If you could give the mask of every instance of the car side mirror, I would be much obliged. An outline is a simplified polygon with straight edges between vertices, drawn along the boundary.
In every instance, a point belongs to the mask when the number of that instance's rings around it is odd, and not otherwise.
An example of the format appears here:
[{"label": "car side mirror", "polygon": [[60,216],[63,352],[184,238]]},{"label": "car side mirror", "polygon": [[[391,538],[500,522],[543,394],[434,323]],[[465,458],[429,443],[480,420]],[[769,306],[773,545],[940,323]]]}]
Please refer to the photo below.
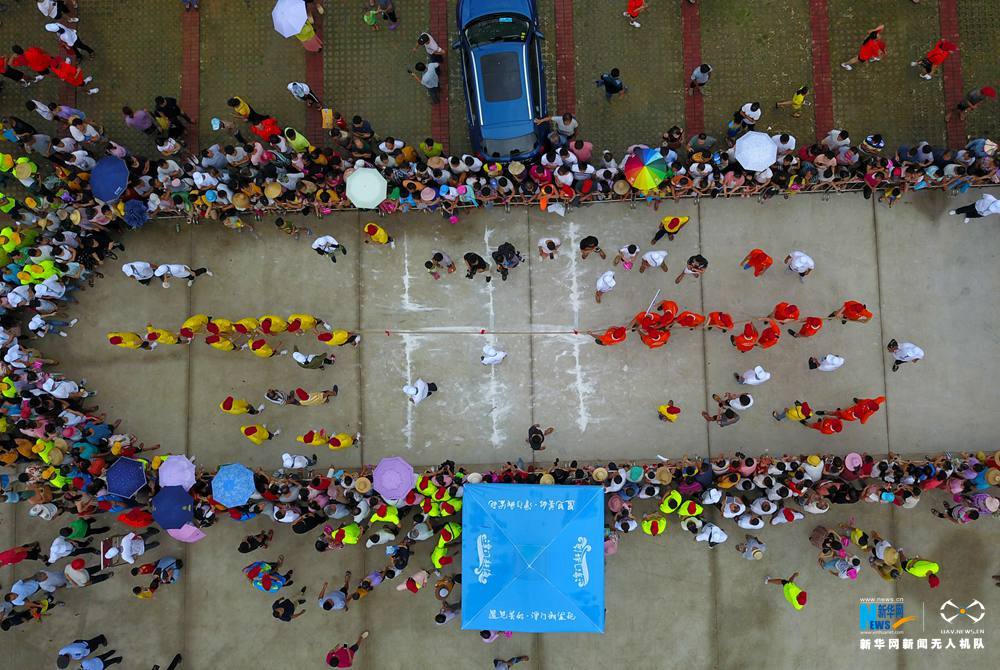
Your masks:
[{"label": "car side mirror", "polygon": [[535,36],[539,39],[540,39],[544,40],[545,38],[544,34],[541,31],[535,30]]}]

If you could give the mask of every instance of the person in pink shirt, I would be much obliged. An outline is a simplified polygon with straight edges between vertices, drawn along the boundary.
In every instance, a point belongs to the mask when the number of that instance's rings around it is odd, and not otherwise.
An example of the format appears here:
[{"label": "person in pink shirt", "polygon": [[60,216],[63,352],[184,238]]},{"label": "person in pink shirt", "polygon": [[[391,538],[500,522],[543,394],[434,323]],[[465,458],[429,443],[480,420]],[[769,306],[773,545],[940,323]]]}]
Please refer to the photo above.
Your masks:
[{"label": "person in pink shirt", "polygon": [[365,630],[360,635],[356,642],[352,645],[342,644],[329,651],[326,657],[326,662],[329,667],[342,668],[347,668],[352,667],[354,658],[360,646],[360,643],[370,635],[369,631]]}]

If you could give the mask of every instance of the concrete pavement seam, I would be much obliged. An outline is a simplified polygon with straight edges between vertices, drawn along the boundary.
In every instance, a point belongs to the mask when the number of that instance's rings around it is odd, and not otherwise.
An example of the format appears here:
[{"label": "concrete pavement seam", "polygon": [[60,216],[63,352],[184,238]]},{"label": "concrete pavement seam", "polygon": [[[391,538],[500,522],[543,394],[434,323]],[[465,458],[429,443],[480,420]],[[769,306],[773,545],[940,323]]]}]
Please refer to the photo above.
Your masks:
[{"label": "concrete pavement seam", "polygon": [[[193,362],[192,347],[186,347],[186,382],[185,431],[184,454],[190,458],[191,452],[191,429]],[[181,652],[184,658],[190,663],[189,644],[190,617],[185,616],[181,629]],[[182,603],[181,611],[187,613],[190,600],[189,595],[192,579],[184,580],[184,588],[181,595]],[[188,225],[188,263],[194,263],[194,235],[193,226]],[[189,316],[193,313],[195,286],[202,285],[197,283],[187,290],[186,299],[186,307]],[[185,565],[191,567],[191,544],[184,543],[182,552]]]},{"label": "concrete pavement seam", "polygon": [[[357,236],[355,240],[355,254],[356,258],[355,267],[357,279],[357,321],[358,331],[361,331],[363,322],[362,317],[364,303],[362,297],[364,293],[363,282],[364,278],[362,257],[363,239],[361,224],[361,214],[358,210],[356,225]],[[358,399],[358,421],[357,432],[361,433],[365,425],[364,382],[365,378],[362,372],[361,354],[359,351],[356,375]],[[363,433],[359,445],[360,466],[364,467],[365,441]]]},{"label": "concrete pavement seam", "polygon": [[887,381],[886,360],[882,347],[886,342],[884,328],[884,307],[882,298],[881,281],[882,266],[881,268],[878,226],[877,204],[873,194],[872,201],[872,216],[875,246],[876,270],[876,289],[878,298],[880,338],[879,347],[882,362],[883,382],[883,389],[886,399],[886,411],[885,416],[887,447],[887,451],[892,451],[890,425],[891,404],[889,402],[889,393]]},{"label": "concrete pavement seam", "polygon": [[[530,253],[530,247],[533,236],[531,229],[531,223],[530,210],[525,209],[529,248],[527,252],[528,286],[529,330],[533,332],[533,303],[532,286],[533,282],[532,259],[534,254]],[[528,335],[529,371],[529,407],[530,425],[534,425],[535,421],[534,405],[535,399],[535,375],[534,366],[533,335]],[[533,466],[536,462],[536,452],[532,449],[531,454]]]}]

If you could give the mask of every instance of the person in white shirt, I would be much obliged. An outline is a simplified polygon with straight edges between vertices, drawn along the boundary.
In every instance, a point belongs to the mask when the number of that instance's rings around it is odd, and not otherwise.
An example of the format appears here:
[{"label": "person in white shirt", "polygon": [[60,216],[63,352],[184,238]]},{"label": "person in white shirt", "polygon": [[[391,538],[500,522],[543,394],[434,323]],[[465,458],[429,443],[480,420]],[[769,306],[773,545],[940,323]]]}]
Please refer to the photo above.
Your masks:
[{"label": "person in white shirt", "polygon": [[46,30],[57,34],[59,40],[74,52],[78,60],[82,61],[85,57],[84,52],[92,56],[96,53],[94,50],[80,39],[76,30],[71,29],[60,23],[49,23],[44,26]]},{"label": "person in white shirt", "polygon": [[781,134],[776,134],[771,137],[772,141],[776,144],[779,158],[780,157],[794,152],[796,145],[796,141],[795,137],[786,133]]},{"label": "person in white shirt", "polygon": [[437,386],[434,382],[429,383],[419,378],[411,385],[404,385],[402,390],[407,395],[410,402],[417,405],[438,390]]},{"label": "person in white shirt", "polygon": [[666,261],[668,254],[667,250],[652,250],[642,254],[639,272],[642,273],[648,268],[654,268],[658,267],[664,272],[668,272],[668,267]]},{"label": "person in white shirt", "polygon": [[307,83],[302,82],[292,81],[287,86],[287,90],[298,100],[304,102],[310,107],[314,105],[321,105],[321,102],[311,90]]},{"label": "person in white shirt", "polygon": [[595,301],[599,304],[601,303],[602,295],[613,290],[616,284],[615,280],[614,271],[608,270],[599,277],[596,282]]},{"label": "person in white shirt", "polygon": [[767,372],[762,366],[757,366],[748,370],[741,374],[734,372],[734,376],[739,384],[744,385],[749,385],[754,386],[762,384],[771,378],[771,373]]},{"label": "person in white shirt", "polygon": [[784,261],[789,271],[798,274],[801,281],[814,270],[815,266],[813,259],[804,252],[799,250],[792,250],[786,257]]},{"label": "person in white shirt", "polygon": [[896,339],[891,339],[887,346],[888,351],[893,354],[894,362],[891,370],[896,372],[901,364],[909,362],[915,363],[924,358],[924,351],[913,343],[907,342],[898,343]]},{"label": "person in white shirt", "polygon": [[971,204],[963,206],[948,212],[951,215],[964,215],[964,223],[969,223],[972,218],[980,218],[996,214],[1000,214],[1000,200],[988,193],[984,193],[978,200]]},{"label": "person in white shirt", "polygon": [[560,239],[555,237],[543,237],[538,240],[538,249],[540,257],[544,259],[554,259],[561,245]]},{"label": "person in white shirt", "polygon": [[161,264],[154,270],[154,276],[160,278],[163,288],[169,288],[170,284],[168,279],[174,277],[188,280],[187,285],[189,286],[193,285],[195,278],[202,275],[214,276],[212,272],[204,267],[193,269],[184,264]]},{"label": "person in white shirt", "polygon": [[728,407],[736,411],[743,411],[748,409],[753,406],[754,402],[753,398],[749,393],[737,394],[727,392],[722,397],[717,394],[713,394],[713,398],[718,404],[720,409]]},{"label": "person in white shirt", "polygon": [[839,369],[845,362],[845,358],[832,353],[828,353],[821,360],[810,356],[808,365],[810,370],[817,369],[824,372],[829,372]]},{"label": "person in white shirt", "polygon": [[761,116],[762,112],[760,104],[757,102],[749,102],[742,105],[739,112],[742,118],[742,125],[748,130],[753,130],[754,126]]},{"label": "person in white shirt", "polygon": [[46,320],[39,314],[34,314],[28,324],[29,331],[37,337],[44,337],[51,332],[63,337],[69,336],[63,329],[73,327],[79,320],[75,318],[70,321],[51,319]]},{"label": "person in white shirt", "polygon": [[324,235],[315,239],[310,247],[320,255],[327,255],[333,263],[337,262],[335,252],[339,249],[343,255],[347,255],[346,247],[338,242],[335,238],[329,235]]},{"label": "person in white shirt", "polygon": [[444,56],[445,52],[428,32],[422,32],[418,37],[416,46],[411,49],[411,53],[422,47],[425,50],[428,57],[437,55],[440,56]]},{"label": "person in white shirt", "polygon": [[501,351],[490,345],[485,345],[482,350],[483,354],[480,358],[481,363],[484,365],[497,365],[508,356],[507,352]]},{"label": "person in white shirt", "polygon": [[718,526],[710,522],[705,522],[695,536],[696,541],[701,542],[708,542],[709,548],[713,548],[718,545],[725,542],[729,536]]},{"label": "person in white shirt", "polygon": [[136,261],[128,263],[122,265],[122,272],[128,277],[136,279],[140,284],[149,285],[154,276],[155,268],[149,262],[143,261]]},{"label": "person in white shirt", "polygon": [[411,76],[419,82],[427,91],[431,99],[432,104],[437,104],[440,99],[439,95],[440,85],[438,70],[440,63],[432,61],[426,64],[422,63],[417,63],[414,67],[416,73],[411,72]]}]

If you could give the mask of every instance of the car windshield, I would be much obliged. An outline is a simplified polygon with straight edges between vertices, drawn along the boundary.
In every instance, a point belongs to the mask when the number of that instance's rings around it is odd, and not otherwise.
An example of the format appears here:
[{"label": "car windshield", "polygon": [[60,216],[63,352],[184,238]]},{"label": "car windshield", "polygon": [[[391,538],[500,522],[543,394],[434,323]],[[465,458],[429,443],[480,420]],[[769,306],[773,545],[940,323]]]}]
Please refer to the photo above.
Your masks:
[{"label": "car windshield", "polygon": [[523,155],[529,153],[538,147],[537,138],[533,132],[525,135],[507,139],[484,139],[481,146],[482,152],[485,156],[492,159],[509,157],[515,158],[519,155]]},{"label": "car windshield", "polygon": [[473,47],[496,42],[525,42],[530,28],[529,22],[523,18],[506,16],[491,16],[480,20],[470,26],[466,30],[466,36],[469,42]]}]

